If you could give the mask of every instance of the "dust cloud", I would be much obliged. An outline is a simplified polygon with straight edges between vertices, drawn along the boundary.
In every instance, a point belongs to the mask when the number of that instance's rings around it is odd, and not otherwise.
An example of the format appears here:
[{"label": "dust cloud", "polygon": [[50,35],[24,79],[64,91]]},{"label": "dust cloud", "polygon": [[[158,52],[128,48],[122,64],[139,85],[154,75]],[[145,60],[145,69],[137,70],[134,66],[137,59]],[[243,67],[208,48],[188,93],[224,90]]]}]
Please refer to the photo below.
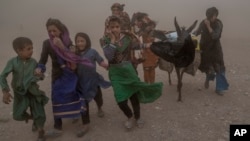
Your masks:
[{"label": "dust cloud", "polygon": [[11,43],[14,38],[18,36],[26,36],[31,38],[34,43],[34,57],[38,58],[40,53],[43,40],[48,37],[45,26],[47,19],[51,17],[60,19],[70,30],[71,38],[73,39],[75,34],[80,31],[88,33],[92,41],[93,48],[99,49],[98,39],[102,36],[105,18],[111,14],[110,7],[114,2],[117,2],[125,4],[125,10],[131,17],[134,12],[145,12],[149,14],[150,18],[157,22],[157,29],[168,30],[174,30],[173,21],[175,15],[180,25],[187,26],[191,25],[196,20],[200,21],[205,18],[205,12],[207,8],[214,6],[219,9],[219,17],[224,24],[223,38],[226,40],[236,39],[247,40],[250,32],[249,26],[250,18],[248,15],[250,12],[249,6],[250,2],[249,0],[190,0],[186,1],[180,0],[122,0],[118,1],[112,0],[70,0],[72,1],[64,0],[45,0],[41,1],[27,0],[10,0],[2,1],[0,3],[0,41],[2,50],[0,54],[1,58],[5,58],[14,55],[14,51],[12,49]]}]

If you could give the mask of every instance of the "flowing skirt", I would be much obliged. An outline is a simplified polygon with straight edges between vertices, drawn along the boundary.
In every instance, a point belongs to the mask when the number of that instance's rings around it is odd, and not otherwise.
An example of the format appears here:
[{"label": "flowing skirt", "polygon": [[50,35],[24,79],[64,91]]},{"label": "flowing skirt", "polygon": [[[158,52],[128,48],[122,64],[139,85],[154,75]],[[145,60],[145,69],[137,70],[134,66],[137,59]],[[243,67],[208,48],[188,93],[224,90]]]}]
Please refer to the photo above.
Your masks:
[{"label": "flowing skirt", "polygon": [[163,84],[161,82],[150,84],[140,81],[140,80],[135,70],[130,62],[123,62],[119,64],[111,64],[109,68],[109,77],[111,81],[113,87],[115,98],[118,103],[128,99],[130,97],[134,94],[136,93],[141,103],[149,103],[154,101],[160,97],[162,93],[162,88]]},{"label": "flowing skirt", "polygon": [[73,118],[80,117],[82,111],[83,112],[84,112],[85,106],[84,100],[80,98],[80,97],[76,92],[77,77],[75,73],[70,70],[64,67],[62,76],[60,76],[57,80],[56,79],[52,85],[52,95],[53,113],[56,119],[57,118]]},{"label": "flowing skirt", "polygon": [[111,83],[105,80],[104,79],[102,76],[95,71],[94,70],[92,71],[84,71],[83,74],[79,75],[79,78],[77,88],[77,92],[79,96],[89,102],[95,97],[97,93],[98,87],[99,85],[102,88],[109,88],[111,85]]}]

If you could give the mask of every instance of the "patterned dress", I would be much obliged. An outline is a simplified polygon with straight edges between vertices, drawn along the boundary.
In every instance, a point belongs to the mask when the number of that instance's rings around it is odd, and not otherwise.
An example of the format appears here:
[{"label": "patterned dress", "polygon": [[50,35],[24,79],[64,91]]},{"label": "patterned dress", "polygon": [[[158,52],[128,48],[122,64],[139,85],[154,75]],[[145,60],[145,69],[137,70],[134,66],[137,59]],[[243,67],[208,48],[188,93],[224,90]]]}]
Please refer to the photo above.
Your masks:
[{"label": "patterned dress", "polygon": [[162,83],[158,83],[148,84],[144,82],[140,81],[140,79],[137,74],[135,69],[132,64],[131,61],[133,57],[131,54],[132,48],[132,43],[131,38],[127,35],[125,35],[121,34],[121,37],[119,41],[114,44],[111,44],[109,38],[105,37],[104,38],[106,44],[103,47],[105,57],[108,59],[110,65],[109,70],[109,77],[111,81],[113,88],[115,96],[115,98],[118,103],[126,100],[132,96],[133,94],[137,94],[138,98],[141,103],[147,103],[152,102],[159,98],[161,96],[162,92],[162,88],[163,84]]}]

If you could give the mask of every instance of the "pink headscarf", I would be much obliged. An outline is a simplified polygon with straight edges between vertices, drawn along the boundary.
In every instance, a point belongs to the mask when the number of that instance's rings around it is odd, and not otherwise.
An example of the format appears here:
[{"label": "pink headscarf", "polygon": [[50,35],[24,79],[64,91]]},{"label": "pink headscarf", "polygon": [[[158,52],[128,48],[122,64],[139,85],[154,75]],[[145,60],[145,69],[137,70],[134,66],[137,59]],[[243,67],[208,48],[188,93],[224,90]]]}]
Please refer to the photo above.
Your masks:
[{"label": "pink headscarf", "polygon": [[[64,60],[71,63],[78,63],[91,67],[95,66],[90,62],[90,60],[86,58],[83,58],[70,51],[69,49],[62,49],[55,45],[54,46],[53,40],[53,36],[49,34],[50,40],[49,39],[50,43],[50,44],[53,49],[58,56],[59,56]],[[67,48],[70,45],[71,41],[69,37],[69,33],[66,28],[66,31],[64,31],[61,37],[63,43]]]}]

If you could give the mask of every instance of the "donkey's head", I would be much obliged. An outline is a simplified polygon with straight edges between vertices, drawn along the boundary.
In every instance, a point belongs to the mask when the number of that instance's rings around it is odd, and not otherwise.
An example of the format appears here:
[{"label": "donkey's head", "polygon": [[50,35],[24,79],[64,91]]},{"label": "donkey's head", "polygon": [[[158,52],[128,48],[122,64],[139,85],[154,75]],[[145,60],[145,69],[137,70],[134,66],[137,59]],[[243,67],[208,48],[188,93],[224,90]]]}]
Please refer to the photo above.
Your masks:
[{"label": "donkey's head", "polygon": [[190,34],[195,27],[197,23],[197,19],[187,30],[185,27],[180,27],[176,19],[176,18],[175,16],[174,23],[176,30],[178,36],[177,41],[183,44],[184,44],[185,40],[187,40],[189,38]]},{"label": "donkey's head", "polygon": [[153,42],[151,46],[151,50],[158,56],[169,62],[173,63],[176,67],[187,67],[193,61],[195,53],[195,46],[191,38],[190,34],[195,27],[197,23],[197,20],[187,29],[184,27],[181,28],[178,23],[175,16],[174,23],[176,29],[177,37],[176,36],[177,39],[173,41],[171,41],[166,37],[165,39],[159,37],[162,37],[162,33],[156,33],[155,37],[157,38],[157,35],[161,41],[159,42]]}]

